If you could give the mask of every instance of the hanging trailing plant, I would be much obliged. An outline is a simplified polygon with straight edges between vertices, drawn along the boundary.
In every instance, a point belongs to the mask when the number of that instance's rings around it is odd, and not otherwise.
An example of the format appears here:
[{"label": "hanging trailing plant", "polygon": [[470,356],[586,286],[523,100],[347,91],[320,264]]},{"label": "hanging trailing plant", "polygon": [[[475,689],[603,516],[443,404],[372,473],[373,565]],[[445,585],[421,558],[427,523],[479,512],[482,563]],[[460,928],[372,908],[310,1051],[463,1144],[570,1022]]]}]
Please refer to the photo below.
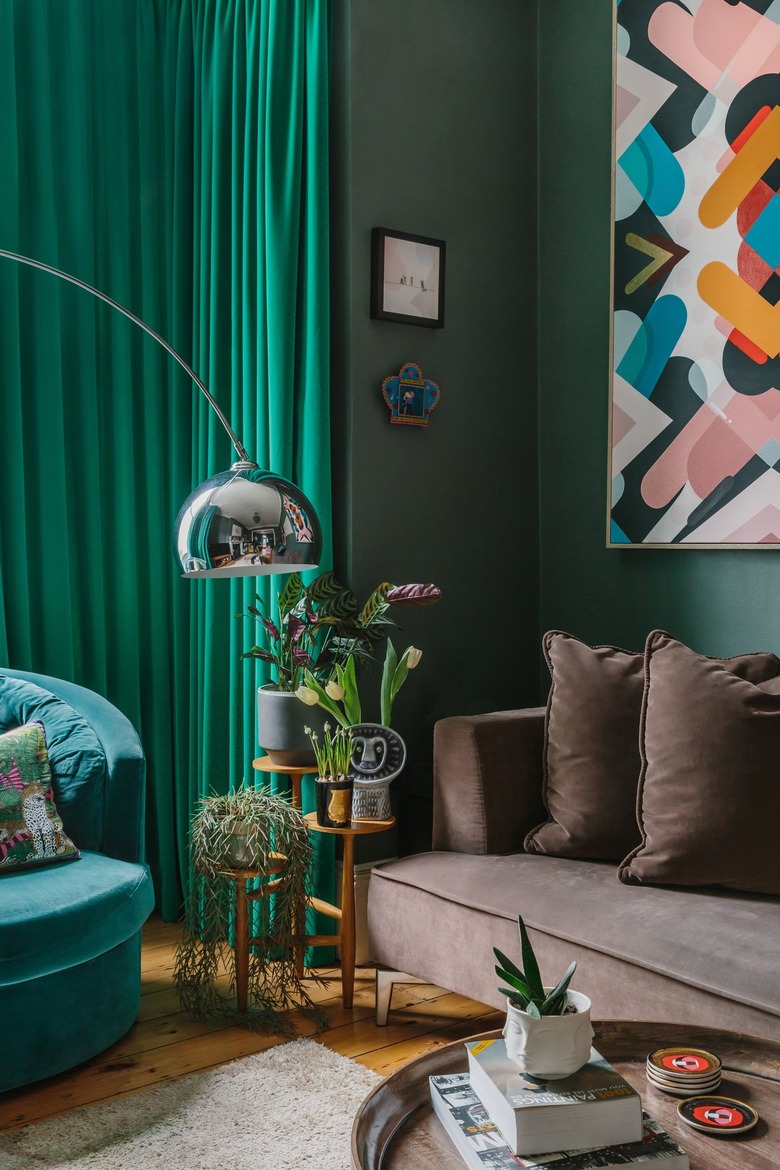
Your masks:
[{"label": "hanging trailing plant", "polygon": [[[285,799],[264,789],[240,789],[231,794],[203,797],[191,823],[191,875],[186,899],[183,937],[175,953],[174,981],[183,1009],[195,1018],[218,1016],[260,1031],[295,1035],[296,1029],[285,1013],[297,1008],[321,1027],[325,1025],[325,1014],[312,1000],[296,972],[295,952],[305,946],[305,912],[306,882],[314,851],[300,812]],[[237,878],[235,871],[252,869],[267,875],[249,879],[249,931],[250,937],[247,1011],[239,1011],[235,998],[235,968],[232,942],[236,928]],[[265,897],[262,890],[273,882],[273,894]]]}]

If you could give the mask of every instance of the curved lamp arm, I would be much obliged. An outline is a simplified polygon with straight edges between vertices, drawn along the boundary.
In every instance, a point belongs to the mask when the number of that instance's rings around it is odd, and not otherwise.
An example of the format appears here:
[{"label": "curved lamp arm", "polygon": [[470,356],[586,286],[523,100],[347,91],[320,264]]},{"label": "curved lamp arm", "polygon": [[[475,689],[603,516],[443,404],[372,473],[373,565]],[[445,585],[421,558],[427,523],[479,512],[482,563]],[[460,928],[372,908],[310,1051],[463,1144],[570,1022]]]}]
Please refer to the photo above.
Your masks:
[{"label": "curved lamp arm", "polygon": [[189,365],[172,347],[165,339],[132,312],[102,292],[85,282],[63,271],[28,257],[5,250],[0,248],[0,256],[32,267],[58,277],[90,293],[132,321],[162,346],[184,370],[204,395],[217,415],[228,434],[240,460],[247,463],[252,462],[242,444],[232,429],[225,415],[205,385]]},{"label": "curved lamp arm", "polygon": [[161,345],[198,386],[223,425],[239,458],[227,471],[216,474],[197,487],[182,506],[175,524],[176,552],[185,577],[239,577],[294,572],[317,568],[322,550],[322,533],[315,509],[300,488],[286,478],[258,467],[248,456],[224,414],[200,378],[166,340],[134,314],[102,292],[74,276],[26,256],[0,249],[0,257],[33,267],[81,288],[125,316]]}]

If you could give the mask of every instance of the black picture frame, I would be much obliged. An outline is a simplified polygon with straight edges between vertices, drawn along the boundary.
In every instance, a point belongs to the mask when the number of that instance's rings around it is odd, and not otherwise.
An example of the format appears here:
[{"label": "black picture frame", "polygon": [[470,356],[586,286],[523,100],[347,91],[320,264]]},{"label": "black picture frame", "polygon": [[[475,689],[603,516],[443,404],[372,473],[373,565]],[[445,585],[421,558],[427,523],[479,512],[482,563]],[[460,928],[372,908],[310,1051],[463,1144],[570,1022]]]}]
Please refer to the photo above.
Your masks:
[{"label": "black picture frame", "polygon": [[412,233],[375,226],[372,230],[372,252],[370,316],[374,319],[441,329],[444,323],[445,259],[445,241]]}]

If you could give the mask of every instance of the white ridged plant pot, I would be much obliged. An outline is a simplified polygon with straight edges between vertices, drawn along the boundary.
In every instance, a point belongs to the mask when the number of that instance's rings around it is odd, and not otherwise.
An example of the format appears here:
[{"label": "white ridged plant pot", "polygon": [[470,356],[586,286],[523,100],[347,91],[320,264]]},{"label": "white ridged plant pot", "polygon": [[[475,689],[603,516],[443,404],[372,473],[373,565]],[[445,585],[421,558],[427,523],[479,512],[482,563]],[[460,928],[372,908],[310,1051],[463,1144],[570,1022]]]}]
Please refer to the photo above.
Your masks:
[{"label": "white ridged plant pot", "polygon": [[570,1076],[588,1061],[594,1032],[590,1020],[591,1002],[583,993],[568,991],[567,1004],[577,1008],[562,1015],[544,1016],[538,1020],[507,1001],[507,1018],[503,1032],[509,1057],[518,1067],[521,1073],[541,1079],[554,1080]]}]

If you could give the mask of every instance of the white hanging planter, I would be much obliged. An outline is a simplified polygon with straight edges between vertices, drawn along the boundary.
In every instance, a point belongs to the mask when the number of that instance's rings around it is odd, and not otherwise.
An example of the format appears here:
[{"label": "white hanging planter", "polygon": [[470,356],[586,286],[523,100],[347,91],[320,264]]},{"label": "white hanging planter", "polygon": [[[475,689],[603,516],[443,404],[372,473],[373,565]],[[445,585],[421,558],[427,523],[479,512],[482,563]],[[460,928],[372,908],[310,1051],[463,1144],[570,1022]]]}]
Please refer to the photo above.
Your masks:
[{"label": "white hanging planter", "polygon": [[548,1080],[561,1079],[573,1074],[588,1061],[594,1032],[590,1020],[591,1002],[585,994],[569,990],[567,994],[567,1011],[562,1015],[532,1017],[507,1000],[507,1019],[503,1030],[508,1056],[519,1068],[521,1073]]}]

